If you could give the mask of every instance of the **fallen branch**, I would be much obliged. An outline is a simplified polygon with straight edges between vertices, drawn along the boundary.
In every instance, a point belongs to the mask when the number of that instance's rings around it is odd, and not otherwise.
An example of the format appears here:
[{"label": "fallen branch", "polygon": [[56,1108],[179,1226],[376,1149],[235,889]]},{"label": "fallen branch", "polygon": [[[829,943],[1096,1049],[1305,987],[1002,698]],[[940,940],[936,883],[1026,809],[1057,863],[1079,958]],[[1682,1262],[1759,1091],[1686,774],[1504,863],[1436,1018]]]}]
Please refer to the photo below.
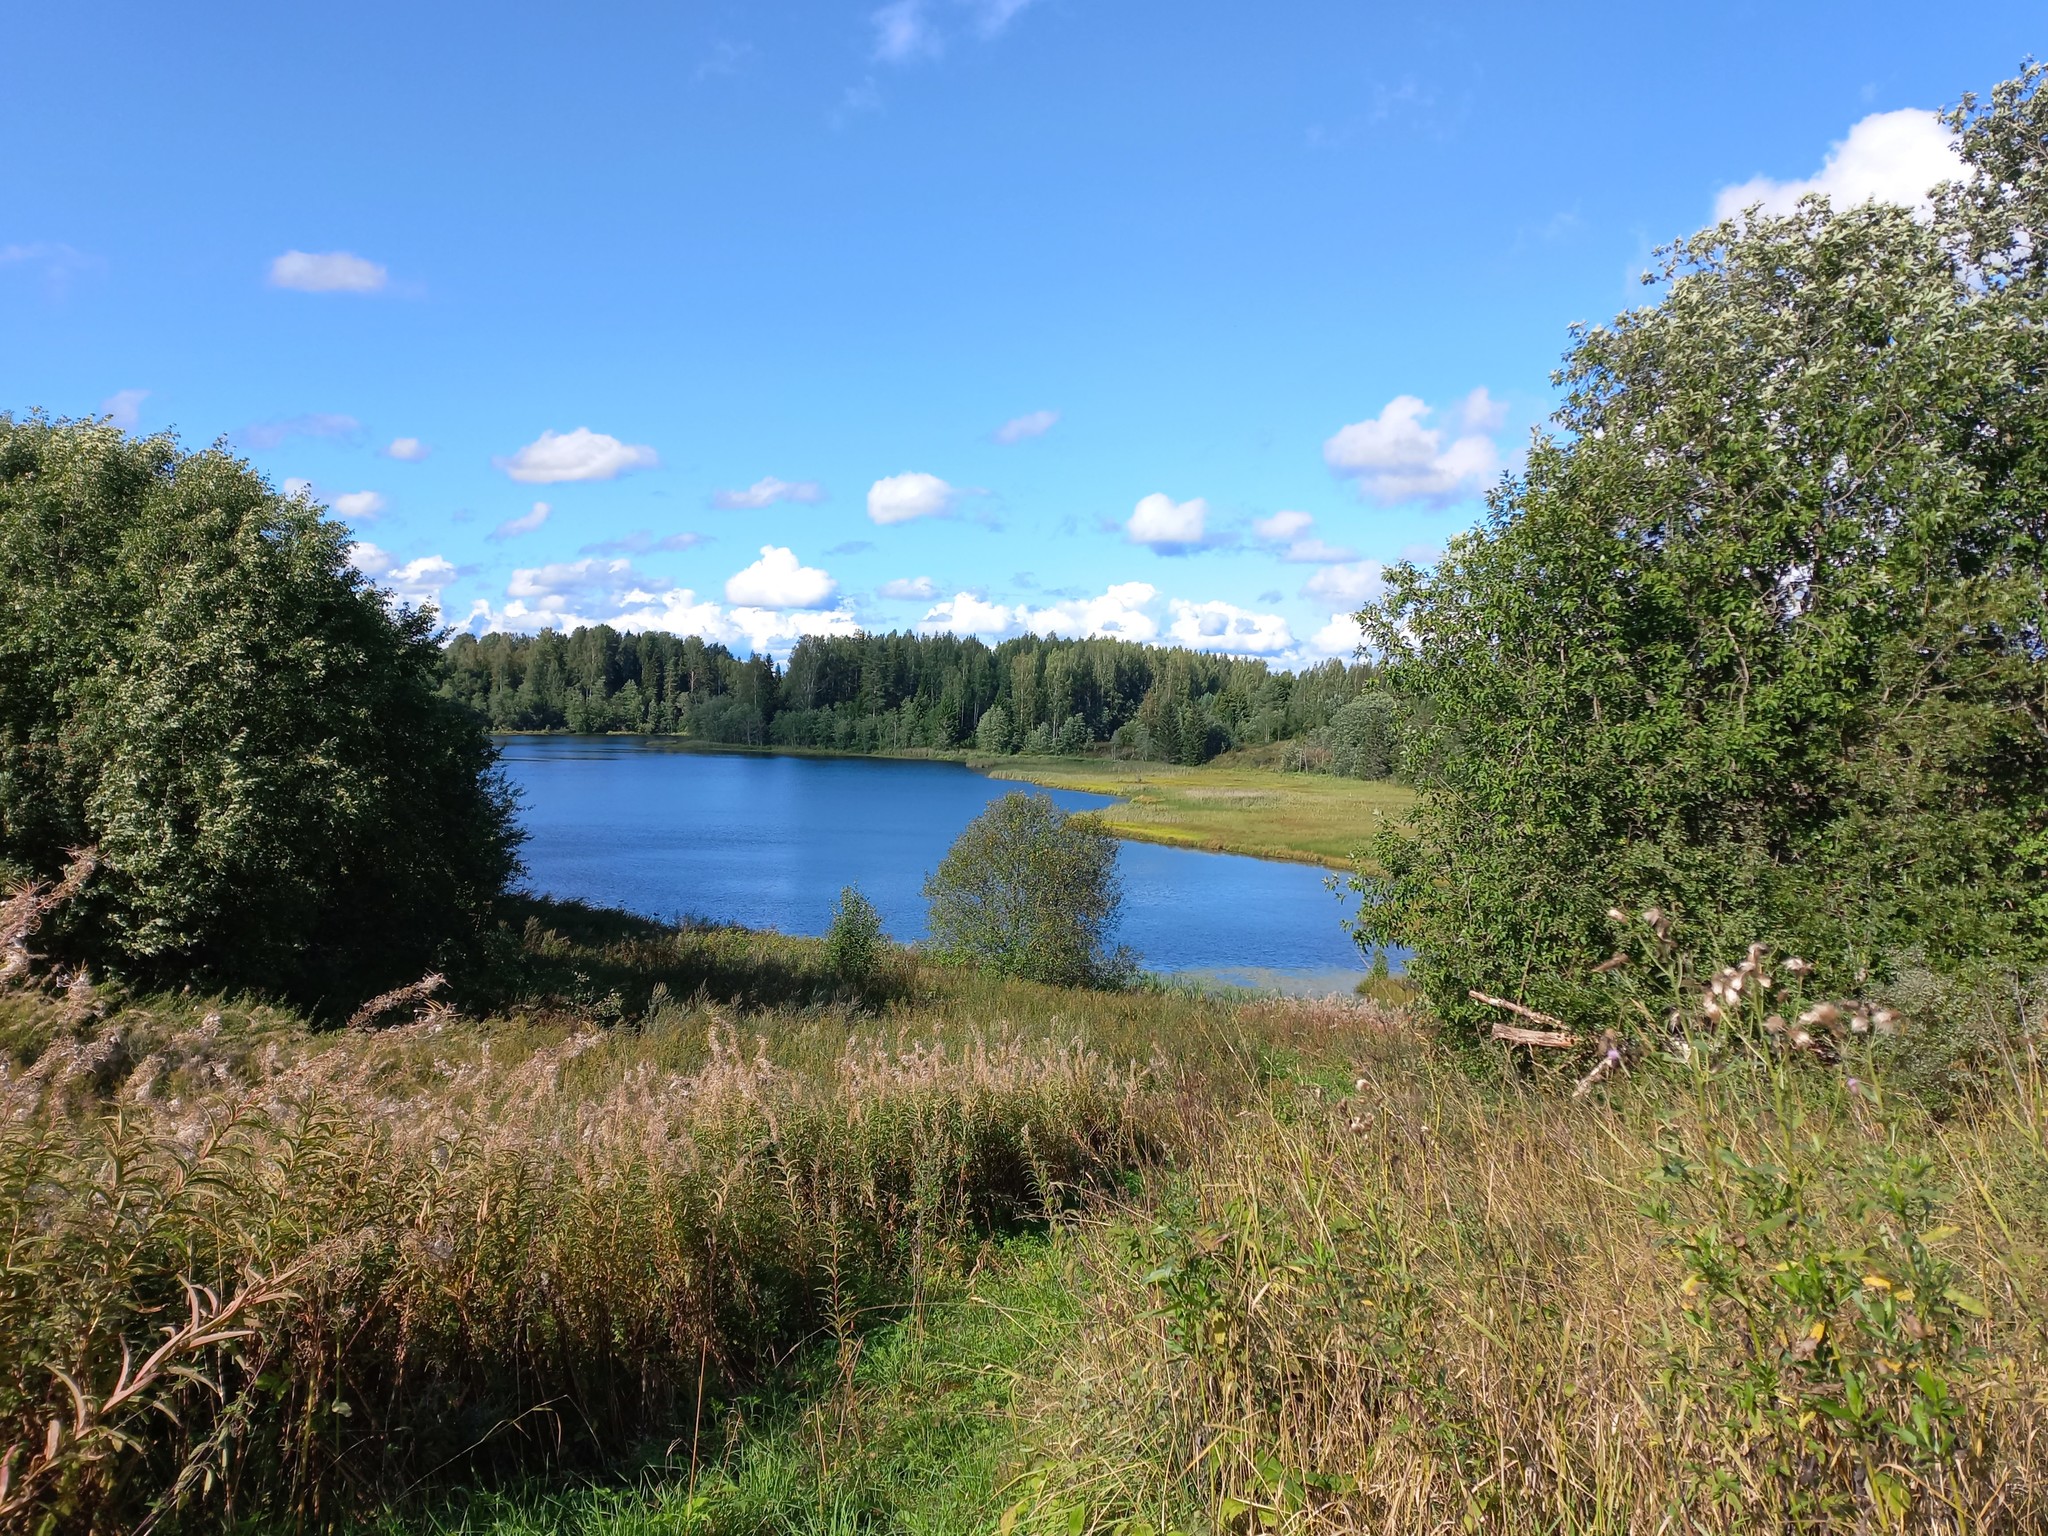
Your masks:
[{"label": "fallen branch", "polygon": [[1491,1038],[1497,1041],[1534,1047],[1565,1049],[1574,1048],[1581,1044],[1581,1037],[1569,1031],[1538,1030],[1497,1023],[1491,1029]]},{"label": "fallen branch", "polygon": [[1475,1001],[1505,1010],[1547,1028],[1543,1030],[1528,1030],[1500,1024],[1493,1026],[1492,1038],[1521,1044],[1569,1049],[1581,1041],[1562,1020],[1509,1000],[1495,997],[1471,988],[1467,996]]}]

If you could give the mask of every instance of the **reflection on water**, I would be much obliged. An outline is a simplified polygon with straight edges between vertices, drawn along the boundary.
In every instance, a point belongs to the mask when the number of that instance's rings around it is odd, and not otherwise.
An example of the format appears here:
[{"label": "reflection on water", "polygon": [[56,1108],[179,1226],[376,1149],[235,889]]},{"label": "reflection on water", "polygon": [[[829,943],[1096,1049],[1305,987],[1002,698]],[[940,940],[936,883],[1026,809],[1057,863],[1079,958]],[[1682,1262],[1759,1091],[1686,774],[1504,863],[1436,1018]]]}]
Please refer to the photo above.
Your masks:
[{"label": "reflection on water", "polygon": [[[963,827],[994,798],[1031,787],[991,780],[953,763],[705,752],[641,738],[506,737],[502,739],[504,772],[521,792],[528,884],[542,893],[624,908],[663,919],[694,916],[799,934],[822,934],[842,886],[856,883],[878,908],[892,936],[908,942],[923,935],[922,882]],[[1329,888],[1331,873],[1317,867],[1125,842],[1118,861],[1126,896],[1121,936],[1155,972],[1206,972],[1242,984],[1322,993],[1348,991],[1364,971],[1359,953],[1341,924],[1356,898]],[[1105,805],[1108,798],[1068,791],[1041,791],[1069,810]]]}]

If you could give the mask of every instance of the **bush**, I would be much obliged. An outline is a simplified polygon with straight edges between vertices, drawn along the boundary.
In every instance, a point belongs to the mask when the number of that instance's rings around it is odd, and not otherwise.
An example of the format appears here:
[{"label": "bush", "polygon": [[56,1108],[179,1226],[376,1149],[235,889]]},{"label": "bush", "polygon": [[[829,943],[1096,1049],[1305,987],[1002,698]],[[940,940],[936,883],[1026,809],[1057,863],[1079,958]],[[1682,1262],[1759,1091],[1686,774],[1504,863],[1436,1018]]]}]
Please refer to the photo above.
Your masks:
[{"label": "bush", "polygon": [[844,985],[857,989],[871,985],[879,972],[887,940],[879,912],[855,885],[844,887],[825,941],[827,963],[836,978]]},{"label": "bush", "polygon": [[63,868],[68,847],[98,845],[100,872],[49,937],[68,957],[172,982],[203,974],[223,984],[350,1001],[445,963],[472,941],[484,911],[515,868],[512,806],[481,724],[437,695],[441,657],[432,614],[400,609],[349,566],[345,530],[305,499],[284,497],[222,449],[183,454],[169,436],[133,440],[107,424],[0,416],[0,862],[46,879]]},{"label": "bush", "polygon": [[1379,843],[1380,874],[1365,881],[1364,939],[1410,945],[1432,1004],[1451,1021],[1476,1022],[1467,989],[1520,995],[1556,1013],[1576,1007],[1587,967],[1605,956],[1609,902],[1682,911],[1698,959],[1757,937],[1796,948],[1844,985],[1907,948],[1946,968],[1994,955],[2021,969],[2048,953],[2048,667],[2040,605],[2048,444],[2041,389],[2048,292],[2048,102],[2038,71],[1955,117],[1965,159],[1995,173],[1970,191],[1944,194],[1931,221],[1879,204],[1837,212],[1810,198],[1792,216],[1722,223],[1669,253],[1663,301],[1580,335],[1562,373],[1561,435],[1534,443],[1524,477],[1499,488],[1484,526],[1455,540],[1434,570],[1395,566],[1385,599],[1360,614],[1370,642],[1389,658],[1380,682],[1409,706],[1408,770],[1423,796],[1410,824]]},{"label": "bush", "polygon": [[1135,965],[1128,951],[1108,947],[1122,901],[1115,840],[1092,822],[1062,813],[1047,795],[1009,793],[972,821],[925,884],[931,941],[938,952],[1006,974],[1059,985],[1117,985],[1127,980]]}]

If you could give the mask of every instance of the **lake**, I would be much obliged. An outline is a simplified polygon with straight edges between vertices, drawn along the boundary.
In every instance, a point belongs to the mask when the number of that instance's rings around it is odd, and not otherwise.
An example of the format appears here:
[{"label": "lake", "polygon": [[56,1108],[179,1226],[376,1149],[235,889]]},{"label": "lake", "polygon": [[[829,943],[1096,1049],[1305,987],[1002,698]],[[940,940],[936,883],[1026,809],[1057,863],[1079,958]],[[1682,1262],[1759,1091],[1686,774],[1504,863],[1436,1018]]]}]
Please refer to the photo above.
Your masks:
[{"label": "lake", "polygon": [[[858,883],[898,941],[924,936],[923,881],[967,823],[995,798],[1032,787],[996,781],[953,763],[705,752],[649,737],[501,737],[503,771],[520,792],[529,887],[539,893],[617,907],[660,919],[695,917],[813,936],[825,932],[841,887]],[[1125,895],[1120,941],[1133,947],[1149,970],[1308,993],[1349,991],[1364,966],[1342,923],[1356,897],[1327,889],[1330,872],[1318,867],[1123,841],[1118,859]],[[1069,811],[1107,805],[1107,796],[1040,789]]]}]

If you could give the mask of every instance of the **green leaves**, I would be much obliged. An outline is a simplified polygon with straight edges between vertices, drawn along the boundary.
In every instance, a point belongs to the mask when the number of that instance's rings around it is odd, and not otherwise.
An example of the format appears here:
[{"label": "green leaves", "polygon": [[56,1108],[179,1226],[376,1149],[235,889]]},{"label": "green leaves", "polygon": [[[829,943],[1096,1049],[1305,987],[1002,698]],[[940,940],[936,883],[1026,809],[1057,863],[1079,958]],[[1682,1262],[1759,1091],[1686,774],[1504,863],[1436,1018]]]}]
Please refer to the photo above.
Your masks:
[{"label": "green leaves", "polygon": [[[1435,568],[1393,567],[1384,599],[1359,615],[1412,722],[1405,759],[1424,800],[1416,816],[1375,850],[1385,874],[1364,879],[1366,942],[1410,944],[1430,999],[1447,1019],[1476,1022],[1468,988],[1516,996],[1558,1014],[1588,1004],[1580,976],[1606,954],[1599,914],[1612,903],[1682,910],[1695,961],[1758,939],[1793,947],[1841,975],[1908,946],[1941,965],[2048,955],[2043,829],[2048,826],[2047,483],[2043,288],[1988,285],[1958,251],[1995,245],[1986,206],[1922,221],[1903,209],[1806,203],[1793,216],[1717,226],[1667,251],[1660,302],[1579,334],[1562,370],[1558,434],[1533,445],[1524,475],[1499,487],[1484,527],[1453,542]],[[2033,251],[2041,212],[2003,205],[2006,244]],[[2038,186],[2048,135],[1999,139]],[[2000,110],[2044,119],[2034,75]]]},{"label": "green leaves", "polygon": [[394,609],[348,565],[345,530],[304,501],[278,497],[256,473],[218,449],[184,455],[168,437],[134,441],[108,425],[0,417],[0,772],[0,859],[49,873],[70,844],[98,844],[106,869],[59,942],[72,957],[170,982],[195,977],[347,1004],[440,964],[474,940],[482,912],[514,868],[511,809],[479,725],[435,695],[440,658],[432,616]]},{"label": "green leaves", "polygon": [[1109,947],[1121,900],[1116,841],[1091,820],[1061,812],[1048,795],[1012,793],[997,800],[965,829],[925,885],[931,943],[941,953],[1006,974],[1061,985],[1119,985],[1133,967],[1127,951]]}]

